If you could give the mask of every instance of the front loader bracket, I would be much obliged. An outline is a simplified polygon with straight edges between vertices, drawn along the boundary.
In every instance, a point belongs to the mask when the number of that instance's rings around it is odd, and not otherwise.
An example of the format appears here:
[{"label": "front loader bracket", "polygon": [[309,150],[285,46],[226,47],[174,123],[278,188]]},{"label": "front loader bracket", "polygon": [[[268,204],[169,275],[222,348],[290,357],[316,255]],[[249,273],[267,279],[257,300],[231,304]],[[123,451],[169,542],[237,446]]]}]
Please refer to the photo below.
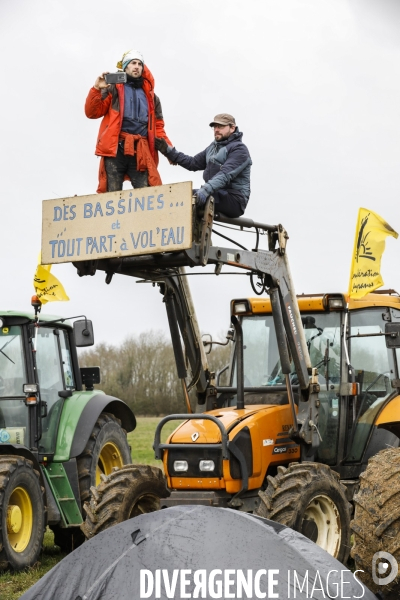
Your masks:
[{"label": "front loader bracket", "polygon": [[300,399],[297,417],[297,421],[299,428],[298,432],[291,431],[290,436],[293,440],[300,444],[301,448],[301,460],[306,461],[314,460],[315,453],[322,439],[318,427],[319,408],[320,404],[318,397],[320,389],[318,381],[318,370],[313,367],[308,399],[305,401]]}]

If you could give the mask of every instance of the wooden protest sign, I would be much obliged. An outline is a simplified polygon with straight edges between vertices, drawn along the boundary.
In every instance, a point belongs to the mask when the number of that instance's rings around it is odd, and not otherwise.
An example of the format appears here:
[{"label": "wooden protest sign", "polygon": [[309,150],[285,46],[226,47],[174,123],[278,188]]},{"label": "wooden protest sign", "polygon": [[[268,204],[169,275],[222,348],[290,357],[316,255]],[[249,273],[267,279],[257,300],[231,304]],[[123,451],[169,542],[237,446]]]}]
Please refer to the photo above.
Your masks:
[{"label": "wooden protest sign", "polygon": [[192,182],[183,182],[174,184],[90,195],[48,200],[43,201],[42,216],[42,264],[49,264],[175,251],[191,248],[192,242]]}]

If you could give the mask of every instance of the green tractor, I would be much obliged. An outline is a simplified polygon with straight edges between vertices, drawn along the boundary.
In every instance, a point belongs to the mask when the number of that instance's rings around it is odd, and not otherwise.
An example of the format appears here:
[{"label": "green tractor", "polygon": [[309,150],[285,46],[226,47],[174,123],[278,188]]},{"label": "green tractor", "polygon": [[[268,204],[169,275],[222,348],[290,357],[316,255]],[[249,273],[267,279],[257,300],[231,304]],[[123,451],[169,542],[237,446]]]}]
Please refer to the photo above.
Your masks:
[{"label": "green tractor", "polygon": [[41,304],[34,300],[35,314],[0,310],[0,571],[7,568],[18,570],[31,566],[39,559],[46,525],[53,530],[56,544],[66,551],[71,550],[84,540],[81,530],[83,503],[89,499],[90,488],[100,483],[102,473],[105,477],[116,467],[121,467],[131,463],[131,454],[126,435],[137,426],[134,414],[123,401],[94,389],[94,384],[100,382],[100,367],[79,368],[77,348],[94,344],[92,323],[84,317],[71,322],[61,318],[38,316]]}]

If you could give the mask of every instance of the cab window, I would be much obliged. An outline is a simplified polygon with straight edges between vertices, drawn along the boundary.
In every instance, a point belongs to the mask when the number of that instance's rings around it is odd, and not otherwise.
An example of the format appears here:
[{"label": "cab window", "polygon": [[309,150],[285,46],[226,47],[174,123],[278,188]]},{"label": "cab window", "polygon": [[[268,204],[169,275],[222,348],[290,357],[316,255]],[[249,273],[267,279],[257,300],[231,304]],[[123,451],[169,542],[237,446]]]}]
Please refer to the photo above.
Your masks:
[{"label": "cab window", "polygon": [[65,389],[75,389],[75,382],[73,372],[72,361],[69,342],[68,334],[66,330],[60,330],[60,346],[61,350],[62,368],[64,377]]},{"label": "cab window", "polygon": [[384,314],[381,309],[371,310],[371,309],[352,313],[350,317],[351,331],[350,346],[350,360],[356,374],[356,378],[360,387],[360,393],[355,402],[354,413],[355,413],[353,439],[349,455],[349,461],[360,461],[372,427],[377,415],[387,398],[393,391],[390,380],[394,378],[393,363],[393,352],[387,349],[384,335],[373,335],[385,333],[385,325]]},{"label": "cab window", "polygon": [[320,403],[318,427],[322,439],[317,451],[317,459],[327,464],[337,464],[337,446],[340,417],[340,405],[339,400],[341,368],[341,337],[340,332],[341,314],[337,312],[329,313],[314,313],[301,316],[312,367],[317,368],[320,387],[319,399]]},{"label": "cab window", "polygon": [[64,399],[59,397],[59,392],[68,389],[74,389],[74,381],[71,356],[67,331],[51,327],[40,327],[37,332],[36,343],[36,361],[38,381],[40,386],[41,399],[45,407],[46,416],[42,417],[42,435],[39,450],[43,453],[49,453],[54,452],[58,425]]},{"label": "cab window", "polygon": [[4,327],[0,332],[0,397],[13,397],[24,396],[23,391],[23,384],[26,383],[26,375],[21,328],[17,326],[12,326],[8,328]]},{"label": "cab window", "polygon": [[5,443],[19,444],[29,446],[28,410],[25,404],[25,396],[23,392],[23,386],[27,381],[25,360],[23,346],[22,328],[18,326],[0,328],[0,444]]}]

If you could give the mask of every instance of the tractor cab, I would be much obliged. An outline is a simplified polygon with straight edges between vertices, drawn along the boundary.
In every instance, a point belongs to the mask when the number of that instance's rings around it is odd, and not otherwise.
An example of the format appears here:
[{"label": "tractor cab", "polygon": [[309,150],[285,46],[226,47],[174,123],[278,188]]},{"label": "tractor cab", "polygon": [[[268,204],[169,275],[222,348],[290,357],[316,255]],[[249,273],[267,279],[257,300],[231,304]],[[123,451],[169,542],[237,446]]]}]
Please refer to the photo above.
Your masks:
[{"label": "tractor cab", "polygon": [[0,315],[0,444],[8,443],[21,445],[49,458],[55,453],[57,434],[60,417],[65,400],[75,392],[82,390],[81,375],[79,368],[76,349],[76,345],[91,345],[93,341],[91,323],[86,321],[91,331],[87,338],[75,338],[75,327],[64,319],[48,316],[37,322],[33,314],[20,314],[10,311],[2,311]]},{"label": "tractor cab", "polygon": [[[388,431],[375,427],[376,418],[389,399],[396,396],[399,376],[397,355],[398,351],[388,340],[388,330],[400,322],[400,296],[383,292],[368,295],[361,300],[349,300],[349,311],[345,310],[348,301],[343,294],[305,295],[297,297],[308,351],[312,368],[318,369],[319,397],[320,403],[318,425],[320,440],[316,455],[317,460],[333,466],[344,473],[355,473],[369,456],[368,448],[371,443],[397,445],[400,439]],[[256,405],[280,405],[288,403],[288,396],[281,364],[270,299],[238,299],[231,302],[231,313],[240,317],[243,333],[244,392],[245,406]],[[236,407],[237,397],[237,349],[233,344],[230,363],[227,368],[229,381],[226,390],[219,384],[220,374],[217,374],[218,397],[212,401],[210,408]],[[295,401],[298,406],[300,390],[293,361],[290,375]]]}]

